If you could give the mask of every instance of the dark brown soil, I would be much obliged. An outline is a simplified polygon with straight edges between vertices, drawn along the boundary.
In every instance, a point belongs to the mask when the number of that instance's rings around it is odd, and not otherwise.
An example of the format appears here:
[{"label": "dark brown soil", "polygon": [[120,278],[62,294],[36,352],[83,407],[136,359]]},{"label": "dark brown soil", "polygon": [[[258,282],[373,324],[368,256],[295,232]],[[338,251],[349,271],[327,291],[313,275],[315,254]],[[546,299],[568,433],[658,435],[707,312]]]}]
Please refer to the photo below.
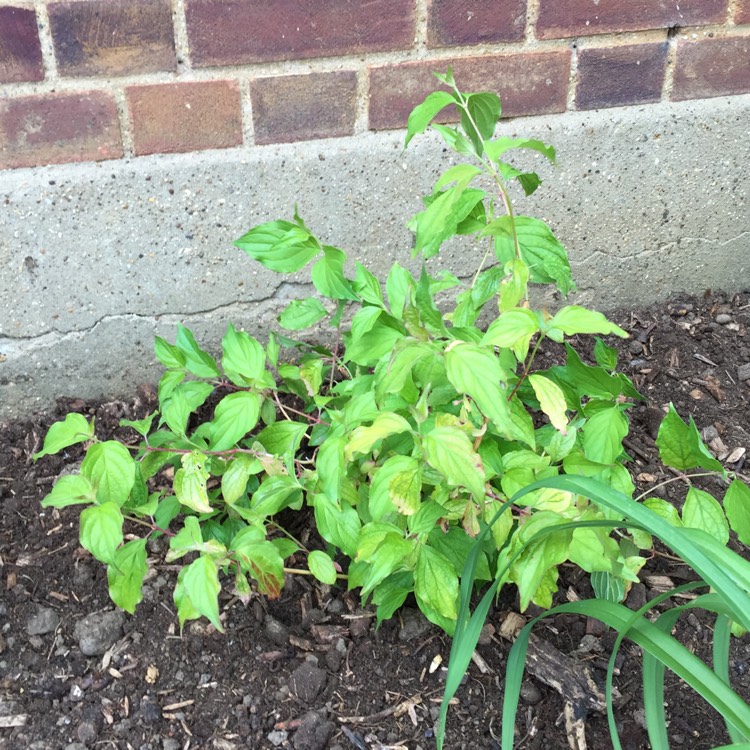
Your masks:
[{"label": "dark brown soil", "polygon": [[[176,571],[164,563],[159,540],[149,546],[155,570],[135,616],[112,616],[104,569],[77,545],[77,509],[41,512],[39,503],[59,474],[81,458],[80,447],[33,464],[30,457],[39,448],[48,425],[72,409],[95,416],[99,436],[127,434],[117,427],[120,418],[141,416],[154,407],[146,387],[130,400],[96,404],[63,399],[55,413],[0,426],[0,749],[81,750],[85,747],[162,750],[256,748],[323,749],[434,748],[433,732],[450,644],[448,638],[409,607],[376,631],[372,614],[353,594],[294,578],[276,602],[256,598],[247,606],[224,597],[225,636],[203,622],[190,623],[180,637],[171,596]],[[661,409],[672,400],[682,416],[693,415],[720,458],[742,473],[745,448],[750,448],[750,381],[740,381],[750,362],[750,292],[734,296],[711,295],[612,316],[634,336],[621,344],[621,363],[650,402],[634,411],[628,443],[634,475],[642,491],[672,476],[657,463],[654,438]],[[450,714],[446,748],[498,748],[504,664],[510,644],[501,637],[501,627],[515,609],[514,591],[507,590],[492,611],[479,651],[488,672],[472,665]],[[675,678],[667,681],[669,735],[673,746],[697,750],[728,743],[721,719]],[[530,677],[525,685],[517,723],[518,748],[568,748],[561,695]],[[602,677],[614,635],[583,619],[557,616],[538,628],[538,636]],[[619,657],[619,725],[625,750],[648,747],[640,706],[640,661],[637,649],[626,644]],[[637,607],[658,592],[664,576],[680,584],[691,572],[659,554],[649,562],[627,602]],[[683,642],[702,656],[710,653],[711,621],[691,615],[677,629]],[[730,673],[736,690],[750,697],[750,643],[745,638],[732,644]],[[589,749],[611,747],[604,717],[591,713],[585,729]],[[563,570],[561,596],[590,596],[588,582],[573,569]],[[85,656],[81,649],[86,636],[101,636],[97,655]],[[659,490],[674,498],[684,495],[685,483],[679,480]],[[714,480],[707,488],[721,495],[723,486]],[[430,671],[441,656],[444,665]]]}]

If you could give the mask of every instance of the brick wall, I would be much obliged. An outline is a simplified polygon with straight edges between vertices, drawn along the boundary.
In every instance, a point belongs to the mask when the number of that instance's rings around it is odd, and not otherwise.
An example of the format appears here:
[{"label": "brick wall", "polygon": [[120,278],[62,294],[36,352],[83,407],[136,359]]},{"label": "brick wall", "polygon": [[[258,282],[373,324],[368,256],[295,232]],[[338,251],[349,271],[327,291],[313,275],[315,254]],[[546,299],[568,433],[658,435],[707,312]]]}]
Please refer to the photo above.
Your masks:
[{"label": "brick wall", "polygon": [[0,2],[0,169],[209,149],[239,147],[353,135],[369,130],[403,128],[410,108],[437,84],[430,72],[453,67],[460,85],[467,90],[491,89],[500,93],[508,117],[750,93],[750,0],[21,0]]}]

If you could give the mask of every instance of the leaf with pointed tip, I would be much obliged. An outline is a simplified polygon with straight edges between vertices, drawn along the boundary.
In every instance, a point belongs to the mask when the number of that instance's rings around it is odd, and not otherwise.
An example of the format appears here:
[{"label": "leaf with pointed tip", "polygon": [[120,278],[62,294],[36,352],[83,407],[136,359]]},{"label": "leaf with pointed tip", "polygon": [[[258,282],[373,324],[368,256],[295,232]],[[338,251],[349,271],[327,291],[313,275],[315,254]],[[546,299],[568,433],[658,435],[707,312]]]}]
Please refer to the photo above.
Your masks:
[{"label": "leaf with pointed tip", "polygon": [[435,91],[428,95],[423,102],[415,107],[410,113],[407,124],[407,132],[404,145],[405,148],[415,135],[424,132],[435,116],[446,107],[455,103],[456,99],[455,95],[444,91]]},{"label": "leaf with pointed tip", "polygon": [[219,616],[218,597],[220,586],[216,562],[210,556],[202,555],[180,571],[174,594],[174,601],[177,608],[180,627],[182,629],[186,620],[196,619],[202,616],[206,617],[219,632],[224,632]]},{"label": "leaf with pointed tip", "polygon": [[317,240],[303,224],[284,221],[271,221],[254,228],[234,242],[235,245],[266,267],[271,270],[283,273],[292,273],[300,270],[321,251],[321,247]]},{"label": "leaf with pointed tip", "polygon": [[34,461],[46,455],[57,453],[64,448],[92,439],[94,435],[94,429],[93,420],[90,424],[83,415],[75,413],[68,413],[64,420],[54,423],[49,429],[45,438],[42,450],[36,453],[32,457]]},{"label": "leaf with pointed tip", "polygon": [[93,506],[82,511],[80,518],[80,544],[86,549],[99,561],[109,564],[114,562],[117,549],[123,540],[123,517],[119,505],[110,501],[102,504]]},{"label": "leaf with pointed tip", "polygon": [[143,582],[148,570],[146,547],[146,538],[130,540],[117,550],[107,570],[109,593],[112,600],[118,607],[129,613],[133,614],[137,605],[143,598],[142,591]]}]

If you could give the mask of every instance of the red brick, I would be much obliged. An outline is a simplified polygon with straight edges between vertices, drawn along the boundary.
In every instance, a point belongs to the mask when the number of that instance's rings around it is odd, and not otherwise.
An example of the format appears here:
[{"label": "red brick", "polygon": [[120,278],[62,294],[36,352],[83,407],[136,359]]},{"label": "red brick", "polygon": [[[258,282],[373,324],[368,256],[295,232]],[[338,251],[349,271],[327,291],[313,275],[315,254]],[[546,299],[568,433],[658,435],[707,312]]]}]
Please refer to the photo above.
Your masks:
[{"label": "red brick", "polygon": [[108,0],[84,0],[76,2],[51,3],[48,7],[51,29],[59,73],[64,76],[113,76],[171,70],[176,68],[170,0],[129,0],[125,2],[112,2]]},{"label": "red brick", "polygon": [[168,153],[234,147],[242,144],[242,123],[240,93],[237,81],[206,81],[132,86],[125,88],[133,129],[133,141],[135,154]]},{"label": "red brick", "polygon": [[740,0],[735,10],[734,18],[735,24],[750,24],[750,0]]},{"label": "red brick", "polygon": [[699,25],[724,22],[727,14],[727,0],[540,0],[536,32],[538,38],[556,38],[626,31]]},{"label": "red brick", "polygon": [[526,14],[526,0],[433,0],[429,6],[428,25],[428,46],[432,47],[476,44],[520,40],[524,37]]},{"label": "red brick", "polygon": [[707,38],[696,40],[680,40],[677,45],[672,100],[681,100],[738,94],[750,92],[750,36],[720,38]]},{"label": "red brick", "polygon": [[35,10],[11,7],[0,7],[0,82],[6,83],[44,80],[44,73],[41,49],[37,28]]},{"label": "red brick", "polygon": [[545,52],[534,52],[443,60],[437,60],[371,68],[370,77],[369,126],[377,130],[404,127],[412,108],[423,100],[426,95],[441,86],[431,73],[444,72],[450,66],[460,89],[467,92],[495,91],[501,96],[504,117],[559,112],[566,110],[567,88],[570,70],[570,53],[568,49]]},{"label": "red brick", "polygon": [[370,0],[363,2],[355,0],[293,0],[187,0],[186,15],[192,62],[197,66],[225,65],[273,60],[297,59],[409,48],[412,44],[415,31],[414,0]]},{"label": "red brick", "polygon": [[250,85],[256,143],[264,144],[346,136],[353,133],[356,114],[357,87],[356,74],[351,71],[263,78],[252,81]]},{"label": "red brick", "polygon": [[115,103],[111,96],[104,92],[93,91],[73,94],[55,94],[0,100],[0,168],[28,167],[54,163],[120,158],[123,154],[119,124]]},{"label": "red brick", "polygon": [[656,43],[580,49],[578,57],[578,77],[575,96],[576,108],[583,109],[641,104],[660,100],[664,76],[668,45],[666,41],[662,43]]}]

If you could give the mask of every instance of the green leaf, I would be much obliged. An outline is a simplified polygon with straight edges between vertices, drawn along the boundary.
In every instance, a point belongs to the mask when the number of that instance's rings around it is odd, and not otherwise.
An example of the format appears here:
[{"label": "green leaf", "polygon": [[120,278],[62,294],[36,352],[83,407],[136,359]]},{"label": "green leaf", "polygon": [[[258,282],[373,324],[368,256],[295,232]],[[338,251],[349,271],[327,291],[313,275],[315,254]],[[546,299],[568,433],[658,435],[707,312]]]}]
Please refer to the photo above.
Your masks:
[{"label": "green leaf", "polygon": [[670,503],[662,498],[654,497],[650,497],[643,500],[643,506],[652,511],[661,518],[665,520],[675,527],[682,527],[683,523],[676,508]]},{"label": "green leaf", "polygon": [[176,386],[166,400],[162,404],[162,419],[174,433],[180,436],[185,436],[188,421],[191,414],[202,405],[214,389],[212,384],[195,381],[189,381]]},{"label": "green leaf", "polygon": [[153,421],[158,412],[153,412],[146,417],[140,420],[133,420],[121,419],[119,423],[121,426],[130,427],[140,434],[141,436],[146,437],[151,429]]},{"label": "green leaf", "polygon": [[176,471],[173,482],[175,495],[181,504],[190,508],[198,513],[211,513],[212,509],[209,503],[207,488],[207,481],[210,475],[205,468],[206,456],[198,451],[194,451],[189,454],[183,454],[181,461],[182,467]]},{"label": "green leaf", "polygon": [[459,590],[457,573],[452,564],[440,553],[428,546],[423,545],[418,548],[417,562],[414,574],[414,591],[421,610],[429,619],[434,621],[434,614],[451,621],[456,621],[458,614],[458,598]]},{"label": "green leaf", "polygon": [[253,494],[250,506],[253,515],[259,518],[264,518],[275,514],[287,507],[301,507],[302,493],[301,487],[296,477],[287,475],[266,476],[258,489]]},{"label": "green leaf", "polygon": [[591,574],[590,579],[596,598],[607,601],[617,603],[621,602],[624,598],[626,591],[625,581],[620,577],[606,571],[596,571]]},{"label": "green leaf", "polygon": [[724,497],[724,507],[729,524],[741,542],[746,545],[750,545],[750,489],[744,482],[735,479],[730,485]]},{"label": "green leaf", "polygon": [[396,473],[391,480],[389,486],[390,499],[398,511],[405,516],[413,516],[419,508],[421,503],[422,475],[417,463],[417,467]]},{"label": "green leaf", "polygon": [[269,361],[275,368],[278,364],[279,344],[277,337],[271,332],[269,333],[268,342],[266,348],[266,353]]},{"label": "green leaf", "polygon": [[349,557],[353,559],[356,554],[358,537],[361,526],[361,522],[356,510],[351,506],[334,502],[323,494],[317,494],[312,499],[317,530],[325,540],[339,548]]},{"label": "green leaf", "polygon": [[474,450],[470,439],[463,431],[455,427],[437,427],[423,437],[423,445],[427,460],[430,464],[434,468],[446,478],[450,486],[468,488],[476,501],[482,501],[484,497],[485,476],[481,458]]},{"label": "green leaf", "polygon": [[42,507],[52,507],[61,508],[78,504],[90,504],[96,502],[96,494],[91,482],[83,475],[66,475],[59,478],[55,483],[52,489],[41,502]]},{"label": "green leaf", "polygon": [[337,572],[334,564],[330,557],[325,552],[317,550],[312,550],[308,556],[308,568],[315,578],[325,584],[332,585],[336,583],[337,577]]},{"label": "green leaf", "polygon": [[540,404],[541,409],[549,418],[552,425],[564,435],[567,434],[568,419],[567,414],[567,406],[564,394],[558,385],[542,375],[536,374],[530,374],[528,379]]},{"label": "green leaf", "polygon": [[328,314],[320,301],[313,297],[309,297],[301,300],[293,300],[278,317],[279,323],[288,330],[302,330],[310,327],[316,324]]},{"label": "green leaf", "polygon": [[449,380],[459,393],[469,395],[475,402],[483,415],[487,416],[492,422],[499,434],[510,440],[533,441],[533,431],[529,434],[515,423],[511,415],[507,389],[500,383],[505,381],[507,374],[503,372],[496,355],[488,347],[464,342],[453,342],[446,348],[445,359],[447,375]]},{"label": "green leaf", "polygon": [[414,280],[408,270],[395,262],[391,267],[386,280],[386,292],[390,309],[393,316],[399,319],[401,319],[405,302],[409,295],[410,290],[414,285]]},{"label": "green leaf", "polygon": [[352,287],[361,300],[370,304],[383,308],[385,307],[383,295],[380,283],[377,278],[358,261],[355,263],[355,276]]},{"label": "green leaf", "polygon": [[169,343],[161,337],[156,336],[154,340],[154,348],[157,359],[166,367],[172,369],[181,369],[185,367],[186,363],[186,355],[176,346]]},{"label": "green leaf", "polygon": [[459,223],[463,221],[486,195],[484,191],[456,186],[444,191],[433,197],[426,209],[414,217],[415,244],[412,252],[413,256],[421,252],[425,258],[429,258],[437,254],[443,242],[456,234]]},{"label": "green leaf", "polygon": [[170,538],[168,551],[165,558],[168,563],[181,558],[189,552],[199,552],[214,556],[221,555],[226,552],[225,546],[215,539],[204,540],[199,520],[194,516],[186,516],[182,528],[177,534]]},{"label": "green leaf", "polygon": [[81,474],[89,479],[95,490],[98,504],[111,501],[121,506],[126,502],[135,482],[135,461],[125,446],[116,441],[107,441],[100,443],[96,443],[90,446],[81,465]]},{"label": "green leaf", "polygon": [[250,543],[244,543],[235,547],[234,554],[238,559],[243,570],[248,573],[257,581],[259,592],[271,598],[278,598],[284,584],[284,574],[283,559],[279,550],[272,542],[264,540]]},{"label": "green leaf", "polygon": [[[405,568],[407,560],[413,551],[415,542],[404,539],[400,531],[385,534],[377,545],[368,545],[375,548],[368,554],[363,554],[360,547],[356,559],[358,561],[364,560],[369,563],[362,584],[361,597],[366,598],[373,589],[389,576]],[[368,527],[364,526],[360,541]]]},{"label": "green leaf", "polygon": [[327,298],[339,300],[356,300],[357,296],[350,282],[344,275],[343,271],[346,255],[342,250],[331,246],[323,246],[324,255],[312,268],[311,275],[313,283],[319,293]]},{"label": "green leaf", "polygon": [[613,464],[622,452],[622,441],[628,433],[629,428],[627,418],[616,406],[598,411],[586,421],[582,428],[584,453],[588,459],[604,464]]},{"label": "green leaf", "polygon": [[114,563],[117,549],[123,540],[123,517],[119,506],[115,502],[109,501],[102,504],[86,508],[80,515],[80,543],[86,549],[99,561],[109,564]]},{"label": "green leaf", "polygon": [[609,346],[602,340],[597,337],[595,342],[594,351],[594,356],[598,365],[611,372],[615,370],[617,366],[618,358],[617,349]]},{"label": "green leaf", "polygon": [[391,435],[406,432],[412,430],[411,426],[405,418],[392,412],[385,412],[380,414],[370,426],[356,428],[351,434],[345,448],[346,461],[351,461],[355,454],[368,454],[377,442]]},{"label": "green leaf", "polygon": [[181,630],[186,620],[193,619],[203,616],[207,618],[219,632],[224,632],[219,618],[218,597],[220,586],[216,562],[210,556],[200,556],[188,566],[183,568],[178,575],[178,581],[174,593],[174,602],[177,608],[180,626]]},{"label": "green leaf", "polygon": [[506,277],[500,282],[499,297],[499,309],[502,314],[517,307],[520,302],[526,298],[528,292],[529,270],[527,265],[519,258],[514,258],[505,264],[505,269]]},{"label": "green leaf", "polygon": [[473,178],[483,173],[481,169],[471,164],[459,164],[451,167],[443,173],[434,186],[434,191],[438,191],[441,188],[454,182],[465,187],[470,183]]},{"label": "green leaf", "polygon": [[484,152],[483,141],[492,137],[501,112],[501,104],[500,99],[495,93],[474,93],[466,96],[466,109],[461,111],[461,125],[471,140],[478,155],[481,156]]},{"label": "green leaf", "polygon": [[515,139],[508,137],[500,137],[485,144],[485,150],[488,157],[494,161],[511,149],[528,149],[536,151],[546,157],[550,162],[555,163],[556,155],[554,148],[545,144],[541,141],[534,139],[529,139],[519,138]]},{"label": "green leaf", "polygon": [[262,464],[258,459],[247,454],[238,454],[230,461],[226,470],[221,478],[221,485],[222,497],[227,504],[232,505],[245,494],[249,477],[262,471]]},{"label": "green leaf", "polygon": [[544,607],[551,607],[551,593],[545,585],[545,578],[551,573],[556,577],[556,567],[567,559],[569,546],[572,538],[572,529],[563,529],[547,534],[531,542],[535,534],[544,528],[560,525],[566,522],[565,518],[551,512],[541,511],[532,516],[520,529],[518,535],[518,544],[527,544],[511,566],[511,578],[518,586],[520,597],[520,609],[524,612],[532,600]]},{"label": "green leaf", "polygon": [[[643,396],[634,388],[630,380],[623,374],[611,375],[599,367],[594,367],[584,364],[573,347],[566,343],[565,345],[567,360],[565,367],[554,367],[546,374],[553,375],[555,380],[570,388],[577,395],[577,399],[590,398],[600,398],[608,400],[624,395],[637,400],[643,400]],[[572,403],[571,408],[577,408],[578,404]]]},{"label": "green leaf", "polygon": [[438,132],[451,149],[462,155],[475,156],[475,150],[469,139],[464,136],[457,128],[450,127],[438,124],[433,124],[433,130]]},{"label": "green leaf", "polygon": [[256,227],[234,242],[235,245],[266,267],[271,270],[283,273],[292,273],[300,270],[319,253],[321,248],[319,242],[304,226],[286,221],[272,221]]},{"label": "green leaf", "polygon": [[558,329],[564,334],[570,336],[578,334],[614,334],[625,339],[629,336],[626,331],[608,320],[602,313],[594,311],[575,305],[562,307],[548,323],[548,336],[561,343],[562,338],[555,338],[552,334],[553,329]]},{"label": "green leaf", "polygon": [[669,411],[663,419],[659,428],[656,444],[659,450],[661,460],[668,466],[680,470],[692,469],[697,467],[712,471],[724,472],[723,465],[711,455],[701,438],[692,416],[689,417],[689,423],[685,424],[676,412],[674,407],[671,403]]},{"label": "green leaf", "polygon": [[43,456],[57,453],[64,448],[92,439],[94,435],[93,419],[90,424],[83,415],[75,413],[68,413],[64,420],[51,425],[45,438],[42,450],[33,455],[33,461],[37,460]]},{"label": "green leaf", "polygon": [[[531,281],[535,283],[554,283],[564,296],[575,289],[566,250],[545,223],[535,218],[519,216],[515,218],[515,227],[521,258],[529,268]],[[515,257],[515,247],[513,242],[512,219],[506,214],[487,225],[482,234],[495,236],[495,253],[502,263]]]},{"label": "green leaf", "polygon": [[214,417],[210,423],[211,449],[215,451],[224,451],[234,446],[257,425],[260,407],[260,394],[246,391],[241,391],[225,395],[216,407]]},{"label": "green leaf", "polygon": [[446,107],[456,102],[456,97],[451,93],[443,91],[435,91],[427,96],[424,101],[413,109],[410,114],[407,123],[407,132],[404,145],[406,147],[414,135],[424,132],[434,117]]},{"label": "green leaf", "polygon": [[369,502],[368,506],[370,515],[373,521],[380,521],[397,511],[392,484],[396,478],[405,473],[417,474],[419,470],[419,463],[414,457],[402,455],[395,455],[388,458],[374,473],[370,483]]},{"label": "green leaf", "polygon": [[190,330],[178,323],[178,333],[176,339],[176,345],[182,351],[185,356],[185,365],[190,372],[196,376],[202,378],[219,378],[221,374],[215,360],[198,346]]},{"label": "green leaf", "polygon": [[282,457],[290,473],[292,472],[294,457],[298,450],[303,438],[307,432],[309,425],[305,423],[283,420],[267,426],[254,438],[268,453]]},{"label": "green leaf", "polygon": [[142,599],[142,587],[144,579],[148,571],[146,548],[146,538],[131,540],[118,549],[115,554],[112,562],[107,569],[109,592],[112,601],[120,608],[129,613],[133,614],[137,605]]},{"label": "green leaf", "polygon": [[244,331],[237,331],[230,323],[227,332],[222,340],[222,347],[223,353],[222,366],[226,374],[235,385],[242,386],[251,385],[262,376],[265,370],[265,353],[260,343]]},{"label": "green leaf", "polygon": [[720,504],[709,493],[691,486],[688,491],[682,511],[682,520],[685,527],[701,529],[722,544],[726,544],[729,539],[729,525]]},{"label": "green leaf", "polygon": [[343,436],[328,437],[321,445],[317,455],[316,468],[322,491],[331,499],[335,501],[339,499],[341,481],[346,475],[346,469],[344,451],[346,440]]},{"label": "green leaf", "polygon": [[532,310],[525,308],[516,308],[502,312],[488,328],[481,342],[484,345],[490,345],[505,348],[512,348],[519,360],[525,359],[528,350],[531,337],[540,330],[540,321],[538,315]]},{"label": "green leaf", "polygon": [[163,404],[171,395],[175,389],[184,379],[186,375],[186,371],[180,370],[167,370],[162,376],[159,381],[158,388],[158,399],[160,404]]}]

